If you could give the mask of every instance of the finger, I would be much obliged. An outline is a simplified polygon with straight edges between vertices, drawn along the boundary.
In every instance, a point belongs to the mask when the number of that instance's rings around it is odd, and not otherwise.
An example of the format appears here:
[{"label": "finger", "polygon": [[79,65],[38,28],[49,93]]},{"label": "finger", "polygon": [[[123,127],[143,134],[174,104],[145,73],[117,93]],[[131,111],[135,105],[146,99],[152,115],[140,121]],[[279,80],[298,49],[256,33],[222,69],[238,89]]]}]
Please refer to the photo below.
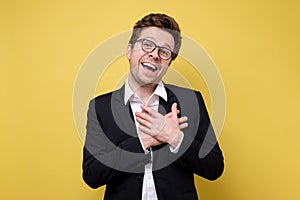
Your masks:
[{"label": "finger", "polygon": [[179,125],[180,130],[181,129],[187,128],[188,127],[188,123],[186,122]]},{"label": "finger", "polygon": [[182,123],[187,121],[188,119],[188,117],[184,116],[178,119],[179,123]]},{"label": "finger", "polygon": [[140,117],[136,116],[136,119],[139,124],[140,122],[140,127],[142,125],[146,127],[150,128],[151,124],[150,122]]},{"label": "finger", "polygon": [[147,134],[140,129],[140,138],[143,139],[151,138],[152,136],[148,134]]},{"label": "finger", "polygon": [[139,137],[144,138],[148,138],[153,137],[151,135],[146,133],[147,132],[142,131],[143,128],[140,127],[139,129],[140,135]]},{"label": "finger", "polygon": [[172,112],[168,113],[165,115],[165,117],[170,118],[172,116]]},{"label": "finger", "polygon": [[149,114],[151,114],[154,110],[147,106],[143,105],[141,107],[143,111]]},{"label": "finger", "polygon": [[142,105],[141,107],[143,111],[147,112],[151,117],[157,118],[162,116],[160,113],[147,106]]},{"label": "finger", "polygon": [[[167,117],[169,118],[172,117],[172,112],[169,112],[169,113],[164,116]],[[181,113],[179,112],[181,111],[177,110],[177,114]]]},{"label": "finger", "polygon": [[152,133],[154,132],[149,128],[143,125],[140,125],[139,127],[140,131],[141,131],[145,134],[152,136],[156,135],[154,134],[156,133]]},{"label": "finger", "polygon": [[135,113],[136,117],[142,118],[143,119],[149,122],[153,121],[152,120],[150,115],[146,113],[136,112]]}]

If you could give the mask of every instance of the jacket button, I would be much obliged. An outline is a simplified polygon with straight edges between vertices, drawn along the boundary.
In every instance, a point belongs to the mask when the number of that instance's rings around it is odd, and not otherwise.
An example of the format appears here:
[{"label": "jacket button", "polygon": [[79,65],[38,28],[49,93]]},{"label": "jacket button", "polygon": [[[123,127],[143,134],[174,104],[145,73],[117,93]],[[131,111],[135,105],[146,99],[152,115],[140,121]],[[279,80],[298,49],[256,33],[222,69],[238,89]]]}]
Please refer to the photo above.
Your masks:
[{"label": "jacket button", "polygon": [[142,182],[142,177],[140,176],[139,175],[136,179],[136,181],[141,182]]}]

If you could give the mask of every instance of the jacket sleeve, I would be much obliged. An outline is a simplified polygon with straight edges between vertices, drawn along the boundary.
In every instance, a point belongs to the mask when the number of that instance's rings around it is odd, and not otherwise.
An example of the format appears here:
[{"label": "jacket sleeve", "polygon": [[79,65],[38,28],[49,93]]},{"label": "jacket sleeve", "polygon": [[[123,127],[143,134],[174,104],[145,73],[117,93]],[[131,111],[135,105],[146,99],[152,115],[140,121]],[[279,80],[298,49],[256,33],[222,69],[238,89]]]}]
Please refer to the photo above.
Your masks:
[{"label": "jacket sleeve", "polygon": [[116,145],[111,142],[107,137],[103,130],[102,126],[101,121],[98,120],[95,107],[95,100],[92,100],[89,105],[87,120],[86,132],[86,136],[85,143],[83,151],[83,180],[92,188],[97,188],[108,183],[113,180],[118,178],[122,178],[123,172],[142,172],[144,165],[150,162],[151,160],[149,156],[142,153],[134,153],[133,147],[140,146],[139,138],[135,137],[129,137],[125,140]]},{"label": "jacket sleeve", "polygon": [[[181,165],[189,169],[196,174],[200,176],[209,180],[214,180],[221,176],[223,172],[224,168],[224,159],[212,126],[209,117],[205,104],[201,95],[199,92],[196,92],[197,99],[200,113],[193,113],[198,116],[192,119],[197,119],[190,123],[190,118],[188,124],[194,126],[192,130],[197,132],[196,133],[190,134],[184,131],[185,133],[181,148],[183,147],[184,152],[177,162]],[[193,122],[197,122],[194,125]]]}]

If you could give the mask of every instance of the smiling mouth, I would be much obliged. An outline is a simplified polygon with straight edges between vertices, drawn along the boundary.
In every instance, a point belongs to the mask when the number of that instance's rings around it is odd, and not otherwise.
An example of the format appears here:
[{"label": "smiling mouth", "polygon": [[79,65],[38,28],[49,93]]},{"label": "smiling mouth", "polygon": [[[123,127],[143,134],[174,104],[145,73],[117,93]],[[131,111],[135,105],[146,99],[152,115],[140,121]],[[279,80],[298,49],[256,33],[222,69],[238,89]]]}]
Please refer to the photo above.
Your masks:
[{"label": "smiling mouth", "polygon": [[158,69],[157,67],[152,65],[148,63],[141,63],[144,68],[146,68],[151,71],[154,72]]}]

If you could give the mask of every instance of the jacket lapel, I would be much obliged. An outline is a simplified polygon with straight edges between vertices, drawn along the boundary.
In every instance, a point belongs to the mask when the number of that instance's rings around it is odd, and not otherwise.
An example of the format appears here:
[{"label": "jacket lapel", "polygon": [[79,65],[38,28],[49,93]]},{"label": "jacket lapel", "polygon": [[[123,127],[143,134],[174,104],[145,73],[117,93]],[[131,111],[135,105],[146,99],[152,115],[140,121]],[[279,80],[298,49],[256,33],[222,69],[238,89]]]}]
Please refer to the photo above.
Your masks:
[{"label": "jacket lapel", "polygon": [[121,130],[130,135],[136,137],[137,135],[136,128],[131,108],[129,102],[125,105],[124,102],[125,84],[118,90],[117,90],[112,93],[111,104],[112,112],[114,119]]},{"label": "jacket lapel", "polygon": [[[163,115],[167,114],[167,113],[171,112],[171,108],[173,103],[177,103],[177,109],[180,110],[180,105],[178,100],[175,94],[165,85],[165,87],[167,94],[167,102],[162,98],[160,96],[159,101],[159,105],[158,112],[162,114]],[[180,114],[179,112],[178,117],[181,117],[181,113]]]}]

